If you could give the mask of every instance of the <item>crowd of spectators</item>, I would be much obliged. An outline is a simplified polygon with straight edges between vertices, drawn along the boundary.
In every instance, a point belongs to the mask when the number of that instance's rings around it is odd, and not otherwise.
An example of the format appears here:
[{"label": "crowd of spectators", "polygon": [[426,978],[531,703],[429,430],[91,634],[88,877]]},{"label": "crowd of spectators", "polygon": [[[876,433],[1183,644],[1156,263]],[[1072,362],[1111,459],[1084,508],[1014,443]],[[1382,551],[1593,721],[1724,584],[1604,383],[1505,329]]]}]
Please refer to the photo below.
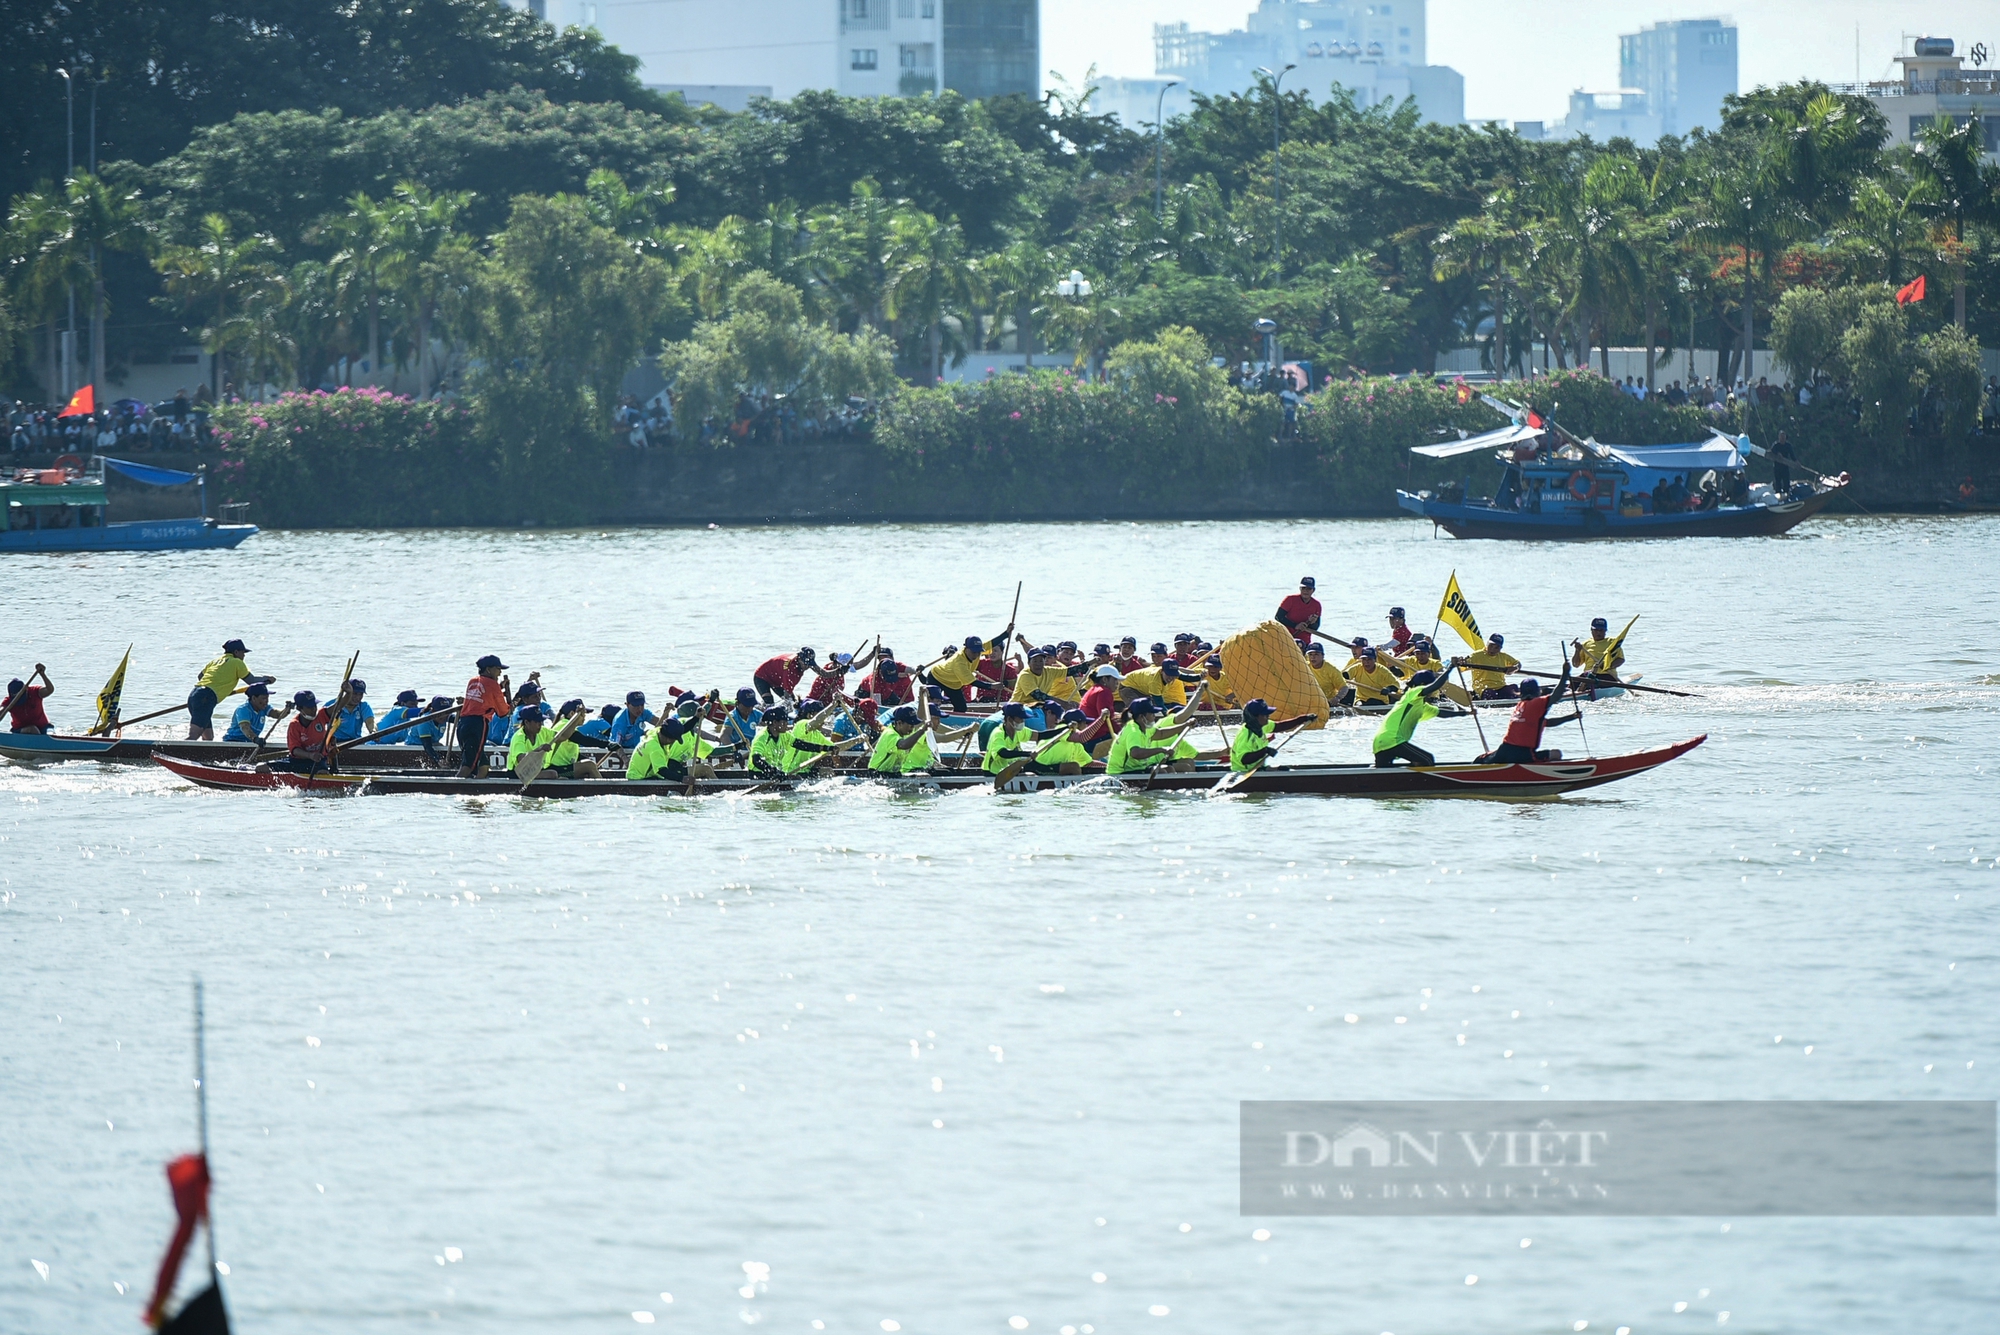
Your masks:
[{"label": "crowd of spectators", "polygon": [[[800,412],[784,395],[740,395],[728,422],[709,416],[696,427],[693,438],[703,446],[722,443],[791,445],[821,440],[865,439],[873,432],[873,405],[855,398],[821,412]],[[637,451],[668,446],[678,438],[671,394],[664,390],[642,405],[634,396],[626,396],[614,411],[614,437]]]},{"label": "crowd of spectators", "polygon": [[[92,414],[64,414],[60,404],[34,405],[15,399],[6,413],[8,451],[14,454],[87,454],[107,452],[182,451],[212,448],[216,442],[208,421],[218,400],[204,384],[191,393],[183,387],[172,398],[156,403],[121,398]],[[233,385],[226,383],[220,402],[239,401]]]}]

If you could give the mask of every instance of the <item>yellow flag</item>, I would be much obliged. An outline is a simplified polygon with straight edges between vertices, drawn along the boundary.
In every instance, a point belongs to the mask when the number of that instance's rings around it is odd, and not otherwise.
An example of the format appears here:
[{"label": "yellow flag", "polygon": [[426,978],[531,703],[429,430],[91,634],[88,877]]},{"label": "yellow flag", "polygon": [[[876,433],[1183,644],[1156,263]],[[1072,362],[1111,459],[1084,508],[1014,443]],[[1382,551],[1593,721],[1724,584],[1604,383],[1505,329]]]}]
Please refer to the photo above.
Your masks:
[{"label": "yellow flag", "polygon": [[1636,614],[1614,640],[1613,639],[1604,651],[1600,665],[1607,671],[1612,670],[1612,664],[1616,654],[1622,646],[1623,641],[1629,633],[1638,618]]},{"label": "yellow flag", "polygon": [[1454,570],[1449,580],[1438,615],[1440,621],[1452,627],[1474,651],[1485,649],[1485,642],[1473,613],[1457,583]]},{"label": "yellow flag", "polygon": [[97,697],[98,716],[96,725],[92,730],[93,734],[108,732],[117,725],[123,687],[131,650],[130,645]]}]

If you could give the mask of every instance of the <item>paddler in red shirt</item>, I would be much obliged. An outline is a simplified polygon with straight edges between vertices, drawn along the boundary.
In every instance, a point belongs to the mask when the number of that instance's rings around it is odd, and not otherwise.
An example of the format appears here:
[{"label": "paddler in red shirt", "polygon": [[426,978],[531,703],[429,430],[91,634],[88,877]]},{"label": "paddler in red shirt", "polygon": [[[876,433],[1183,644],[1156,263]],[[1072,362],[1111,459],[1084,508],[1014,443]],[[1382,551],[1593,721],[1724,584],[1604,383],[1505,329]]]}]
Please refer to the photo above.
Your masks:
[{"label": "paddler in red shirt", "polygon": [[[5,710],[10,716],[9,731],[13,733],[45,735],[52,731],[42,703],[54,690],[43,664],[37,663],[28,680],[15,679],[9,683]],[[36,677],[42,681],[41,687],[32,684]]]},{"label": "paddler in red shirt", "polygon": [[286,767],[295,772],[310,773],[315,770],[327,768],[327,741],[333,722],[330,712],[319,710],[316,694],[309,690],[301,690],[292,698],[296,712],[287,729],[287,750]]},{"label": "paddler in red shirt", "polygon": [[514,707],[509,680],[500,675],[507,667],[496,655],[489,654],[477,660],[478,674],[468,682],[461,706],[457,729],[459,747],[463,761],[458,777],[485,777],[487,772],[485,745],[491,718],[511,713]]},{"label": "paddler in red shirt", "polygon": [[1113,666],[1106,664],[1095,668],[1092,673],[1093,684],[1083,695],[1078,707],[1089,723],[1072,731],[1071,740],[1085,744],[1099,760],[1107,750],[1116,732],[1116,690],[1123,675]]},{"label": "paddler in red shirt", "polygon": [[1413,633],[1406,623],[1404,607],[1397,606],[1389,609],[1387,616],[1390,626],[1390,652],[1401,658],[1408,649],[1413,639]]},{"label": "paddler in red shirt", "polygon": [[753,682],[764,704],[768,706],[781,697],[789,701],[796,701],[796,687],[808,671],[820,676],[832,675],[843,678],[846,668],[839,667],[823,669],[818,666],[816,652],[808,646],[799,648],[796,654],[776,656],[759,665],[753,673]]},{"label": "paddler in red shirt", "polygon": [[1303,648],[1311,639],[1311,632],[1320,628],[1322,608],[1315,595],[1316,581],[1312,576],[1301,577],[1298,593],[1286,597],[1279,605],[1275,618],[1288,629]]},{"label": "paddler in red shirt", "polygon": [[912,702],[914,694],[914,683],[910,671],[897,662],[892,649],[880,648],[877,652],[874,671],[862,680],[857,689],[858,696],[874,699],[879,707],[888,708]]},{"label": "paddler in red shirt", "polygon": [[1111,664],[1121,676],[1148,666],[1147,661],[1138,654],[1136,637],[1127,634],[1119,643],[1117,653],[1111,660]]},{"label": "paddler in red shirt", "polygon": [[1560,760],[1560,751],[1538,749],[1544,730],[1580,718],[1580,710],[1556,719],[1548,719],[1548,712],[1558,702],[1570,683],[1569,671],[1566,665],[1555,689],[1545,694],[1539,680],[1528,678],[1521,683],[1519,700],[1513,711],[1502,744],[1487,755],[1480,757],[1480,762],[1519,763]]}]

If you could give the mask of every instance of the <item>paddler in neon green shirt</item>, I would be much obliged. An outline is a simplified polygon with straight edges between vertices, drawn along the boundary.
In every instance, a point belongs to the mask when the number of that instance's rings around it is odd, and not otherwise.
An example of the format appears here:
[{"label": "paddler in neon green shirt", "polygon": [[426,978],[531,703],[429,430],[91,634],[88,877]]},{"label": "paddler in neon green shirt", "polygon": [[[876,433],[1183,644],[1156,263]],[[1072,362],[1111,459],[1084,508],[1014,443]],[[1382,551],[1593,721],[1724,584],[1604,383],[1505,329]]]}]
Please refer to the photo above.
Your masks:
[{"label": "paddler in neon green shirt", "polygon": [[937,762],[931,739],[948,742],[960,739],[976,731],[977,723],[953,730],[941,728],[937,720],[926,717],[924,706],[925,696],[919,693],[916,705],[905,705],[895,708],[876,742],[868,762],[868,769],[873,773],[885,775],[928,771]]},{"label": "paddler in neon green shirt", "polygon": [[1062,716],[1060,730],[1036,752],[1035,768],[1039,772],[1072,775],[1080,774],[1094,762],[1089,747],[1071,739],[1075,730],[1089,725],[1090,719],[1078,709],[1071,709]]},{"label": "paddler in neon green shirt", "polygon": [[1314,715],[1302,715],[1276,723],[1271,722],[1273,711],[1267,702],[1259,698],[1246,703],[1243,708],[1243,722],[1231,740],[1229,755],[1230,770],[1240,773],[1251,771],[1266,763],[1276,748],[1276,737],[1278,733],[1291,731],[1311,721]]},{"label": "paddler in neon green shirt", "polygon": [[836,702],[812,716],[792,725],[789,711],[784,705],[774,705],[764,713],[761,730],[750,750],[749,767],[758,774],[769,777],[789,776],[803,772],[822,755],[841,752],[865,740],[858,736],[842,744],[831,743],[816,729],[820,720],[838,706]]},{"label": "paddler in neon green shirt", "polygon": [[1035,734],[1026,727],[1026,706],[1018,702],[1008,702],[1002,706],[1000,725],[989,733],[981,760],[981,768],[984,773],[996,775],[1018,761],[1031,761],[1034,757]]},{"label": "paddler in neon green shirt", "polygon": [[1410,679],[1409,687],[1385,716],[1373,740],[1374,763],[1377,768],[1392,768],[1397,760],[1404,760],[1415,766],[1432,766],[1437,762],[1432,754],[1414,745],[1412,739],[1419,724],[1438,715],[1438,709],[1432,701],[1433,696],[1443,690],[1448,680],[1429,670],[1416,672]]},{"label": "paddler in neon green shirt", "polygon": [[1187,704],[1164,724],[1159,723],[1159,705],[1150,695],[1130,702],[1128,722],[1115,738],[1106,758],[1107,773],[1114,775],[1134,774],[1158,767],[1181,772],[1191,770],[1200,754],[1182,735],[1193,724],[1192,712],[1202,696],[1203,687],[1198,688]]}]

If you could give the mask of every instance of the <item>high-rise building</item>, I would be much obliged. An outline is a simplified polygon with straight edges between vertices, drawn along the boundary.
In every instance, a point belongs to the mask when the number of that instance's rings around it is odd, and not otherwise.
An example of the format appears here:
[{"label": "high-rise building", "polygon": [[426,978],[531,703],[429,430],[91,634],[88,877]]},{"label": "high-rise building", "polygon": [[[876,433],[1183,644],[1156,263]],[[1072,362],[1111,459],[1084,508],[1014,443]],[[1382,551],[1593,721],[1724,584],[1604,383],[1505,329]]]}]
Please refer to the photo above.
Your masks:
[{"label": "high-rise building", "polygon": [[1038,99],[1042,91],[1039,22],[1039,0],[943,0],[943,85],[974,100],[1014,93]]},{"label": "high-rise building", "polygon": [[640,79],[650,87],[729,110],[742,110],[754,96],[788,99],[808,90],[825,89],[853,96],[912,96],[952,88],[973,99],[1015,92],[1040,95],[1039,0],[740,0],[726,5],[683,0],[511,0],[519,7],[545,8],[550,22],[589,28],[640,61]]},{"label": "high-rise building", "polygon": [[1425,119],[1452,124],[1464,122],[1464,82],[1455,69],[1426,64],[1426,0],[1261,0],[1244,29],[1223,33],[1192,31],[1186,23],[1154,25],[1157,75],[1183,80],[1191,90],[1216,95],[1245,91],[1256,85],[1259,67],[1274,69],[1296,64],[1284,87],[1305,89],[1322,98],[1337,83],[1354,91],[1364,105],[1414,98]]},{"label": "high-rise building", "polygon": [[1711,130],[1718,128],[1723,98],[1738,91],[1737,28],[1723,20],[1710,18],[1668,21],[1647,25],[1638,32],[1620,37],[1620,85],[1622,90],[1636,90],[1644,95],[1648,111],[1658,119],[1661,134],[1686,135],[1699,126]]}]

